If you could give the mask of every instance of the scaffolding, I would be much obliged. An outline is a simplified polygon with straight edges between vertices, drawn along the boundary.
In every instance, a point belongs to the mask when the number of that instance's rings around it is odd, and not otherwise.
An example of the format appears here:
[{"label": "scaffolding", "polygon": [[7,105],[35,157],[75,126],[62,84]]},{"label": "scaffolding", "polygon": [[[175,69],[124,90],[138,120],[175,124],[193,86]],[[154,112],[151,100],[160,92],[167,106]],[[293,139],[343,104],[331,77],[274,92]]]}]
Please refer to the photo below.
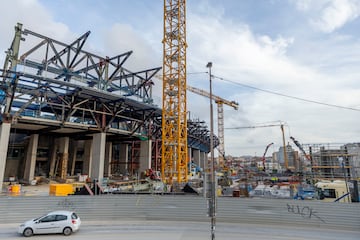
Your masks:
[{"label": "scaffolding", "polygon": [[303,144],[302,146],[305,152],[309,156],[300,156],[308,160],[310,155],[311,162],[309,163],[310,169],[311,174],[314,179],[325,179],[334,180],[339,179],[343,180],[344,178],[349,180],[352,179],[356,180],[359,176],[360,143],[353,146],[348,144],[340,144],[331,143],[327,144]]}]

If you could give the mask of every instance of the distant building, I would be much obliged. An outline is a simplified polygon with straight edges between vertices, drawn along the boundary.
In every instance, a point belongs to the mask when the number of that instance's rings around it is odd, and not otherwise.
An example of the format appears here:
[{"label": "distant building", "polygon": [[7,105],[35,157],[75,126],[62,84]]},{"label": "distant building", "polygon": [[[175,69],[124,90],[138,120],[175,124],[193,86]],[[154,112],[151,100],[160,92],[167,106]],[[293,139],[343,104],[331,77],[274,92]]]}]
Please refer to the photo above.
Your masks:
[{"label": "distant building", "polygon": [[[288,165],[288,169],[292,170],[293,171],[298,171],[302,168],[301,167],[299,163],[299,156],[297,151],[296,151],[288,144],[286,147],[285,152],[287,157]],[[279,151],[274,153],[273,155],[274,163],[278,163],[284,171],[286,171],[287,170],[285,166],[284,147],[279,147]]]},{"label": "distant building", "polygon": [[352,166],[350,173],[351,178],[355,179],[359,177],[360,177],[360,143],[348,143],[350,144],[346,144],[345,147],[349,156],[349,165]]}]

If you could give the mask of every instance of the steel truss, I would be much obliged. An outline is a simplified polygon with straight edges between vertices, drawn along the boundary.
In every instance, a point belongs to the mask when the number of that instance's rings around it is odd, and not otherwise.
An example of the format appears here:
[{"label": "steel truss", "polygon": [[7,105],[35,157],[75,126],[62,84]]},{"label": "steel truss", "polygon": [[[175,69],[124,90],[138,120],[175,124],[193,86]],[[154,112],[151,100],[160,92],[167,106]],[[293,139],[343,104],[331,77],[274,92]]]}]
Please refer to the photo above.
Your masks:
[{"label": "steel truss", "polygon": [[[76,139],[89,139],[91,133],[106,132],[108,141],[135,141],[153,138],[153,166],[158,171],[163,163],[160,155],[162,151],[158,140],[162,138],[162,110],[153,104],[152,95],[152,78],[161,68],[154,68],[136,72],[132,72],[124,67],[126,61],[133,51],[131,51],[112,57],[102,57],[82,49],[90,33],[89,31],[70,44],[66,44],[59,41],[28,30],[23,30],[19,23],[15,28],[15,36],[6,56],[3,69],[0,69],[1,78],[0,87],[0,122],[10,122],[17,133],[34,134],[66,135]],[[181,127],[187,127],[180,133],[188,139],[188,146],[206,152],[210,151],[210,142],[209,131],[203,122],[189,120]],[[186,145],[182,138],[181,147],[182,154],[181,167],[186,167],[185,160]],[[24,39],[32,43],[27,47],[20,44]],[[185,177],[186,173],[184,169],[181,169],[181,176]],[[215,146],[219,144],[216,137]]]},{"label": "steel truss", "polygon": [[[199,149],[201,151],[206,153],[210,152],[210,132],[206,125],[204,121],[196,120],[188,120],[187,127],[188,125],[188,146],[195,149]],[[215,147],[219,146],[220,142],[219,138],[215,136],[214,137],[214,147]]]},{"label": "steel truss", "polygon": [[[69,45],[26,29],[22,31],[22,25],[18,24],[15,28],[15,36],[11,46],[7,52],[4,68],[1,72],[2,76],[1,88],[2,104],[2,121],[10,120],[13,124],[31,118],[46,119],[48,125],[52,123],[56,126],[52,130],[66,126],[74,128],[84,128],[96,131],[122,133],[126,135],[140,135],[148,137],[151,133],[151,125],[158,123],[161,116],[161,110],[153,104],[152,93],[152,77],[162,68],[160,67],[134,72],[125,68],[124,64],[133,51],[131,51],[112,57],[102,57],[83,50],[86,41],[90,33],[88,31]],[[27,41],[36,43],[20,55],[20,41],[24,39],[25,35]]]}]

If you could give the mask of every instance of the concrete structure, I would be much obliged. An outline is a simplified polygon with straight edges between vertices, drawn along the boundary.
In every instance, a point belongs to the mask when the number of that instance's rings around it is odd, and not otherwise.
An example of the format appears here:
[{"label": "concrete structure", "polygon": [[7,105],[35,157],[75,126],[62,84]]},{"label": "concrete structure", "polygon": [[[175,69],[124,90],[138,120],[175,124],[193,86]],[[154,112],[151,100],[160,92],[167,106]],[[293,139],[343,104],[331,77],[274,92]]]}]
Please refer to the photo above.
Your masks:
[{"label": "concrete structure", "polygon": [[349,165],[352,166],[350,173],[351,178],[355,179],[356,178],[360,177],[360,143],[348,143],[350,144],[346,144],[345,146],[348,152],[349,156]]},{"label": "concrete structure", "polygon": [[[152,77],[160,71],[160,66],[135,72],[122,67],[133,51],[126,52],[112,57],[102,56],[83,50],[90,32],[85,33],[69,45],[23,28],[22,23],[15,26],[15,35],[5,59],[4,69],[0,69],[1,76],[0,87],[1,104],[0,109],[0,177],[1,181],[12,176],[29,182],[36,176],[55,177],[64,179],[69,175],[83,174],[98,179],[114,174],[131,174],[150,168],[153,157],[153,142],[161,141],[161,127],[162,109],[152,103]],[[188,119],[189,125],[188,130],[189,146],[209,153],[209,139],[208,130],[199,123],[193,124]],[[22,38],[35,45],[26,52],[20,47]],[[140,142],[138,148],[134,145]],[[121,148],[114,147],[120,144]],[[7,156],[8,149],[11,154]]]},{"label": "concrete structure", "polygon": [[5,171],[7,156],[9,139],[10,135],[11,124],[9,123],[3,122],[3,123],[0,127],[0,187],[2,186],[3,182],[3,178]]},{"label": "concrete structure", "polygon": [[28,146],[25,162],[24,176],[24,180],[28,181],[26,182],[32,182],[30,181],[34,180],[35,168],[36,163],[37,151],[39,135],[38,134],[34,134],[30,136],[30,140]]}]

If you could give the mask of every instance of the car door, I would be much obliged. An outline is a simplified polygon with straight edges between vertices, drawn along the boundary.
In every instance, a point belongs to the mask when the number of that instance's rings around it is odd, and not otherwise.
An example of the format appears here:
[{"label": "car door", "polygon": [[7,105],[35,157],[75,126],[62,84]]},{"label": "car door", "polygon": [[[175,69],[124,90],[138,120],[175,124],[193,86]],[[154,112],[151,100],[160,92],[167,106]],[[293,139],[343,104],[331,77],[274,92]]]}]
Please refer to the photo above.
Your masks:
[{"label": "car door", "polygon": [[61,214],[57,214],[55,219],[56,221],[54,232],[58,233],[62,233],[63,230],[68,224],[69,226],[68,221],[68,216]]},{"label": "car door", "polygon": [[34,233],[41,234],[54,233],[56,229],[56,215],[51,215],[48,215],[41,218],[34,224]]}]

